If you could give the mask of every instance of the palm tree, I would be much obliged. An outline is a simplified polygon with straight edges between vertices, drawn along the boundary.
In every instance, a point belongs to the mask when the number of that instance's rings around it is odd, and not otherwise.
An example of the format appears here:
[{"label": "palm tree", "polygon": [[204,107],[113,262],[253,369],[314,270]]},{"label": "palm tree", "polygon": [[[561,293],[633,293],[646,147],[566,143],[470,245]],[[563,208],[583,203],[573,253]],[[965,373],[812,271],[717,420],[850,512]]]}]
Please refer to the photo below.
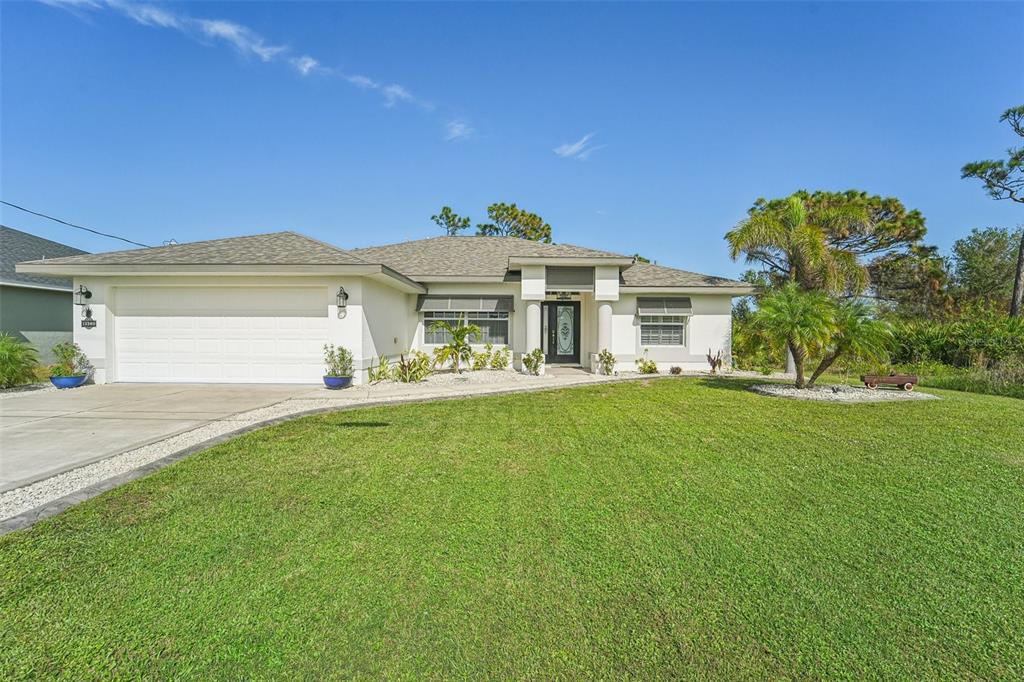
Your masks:
[{"label": "palm tree", "polygon": [[832,338],[820,363],[811,376],[807,385],[812,388],[817,380],[842,354],[852,354],[858,358],[874,360],[884,358],[887,354],[893,335],[891,325],[884,321],[874,318],[870,307],[861,301],[851,300],[837,306],[835,318],[836,328]]},{"label": "palm tree", "polygon": [[791,196],[779,205],[750,211],[750,215],[726,234],[731,258],[735,260],[743,253],[748,263],[759,263],[766,267],[776,281],[797,283],[804,290],[823,290],[830,293],[861,293],[869,283],[868,272],[854,252],[834,247],[829,241],[829,234],[833,232],[841,233],[852,226],[869,223],[870,217],[864,209],[851,206],[824,209],[812,215],[803,201],[797,196]]},{"label": "palm tree", "polygon": [[451,337],[451,341],[435,350],[435,361],[442,366],[449,363],[457,373],[461,373],[461,363],[469,363],[472,358],[472,350],[469,339],[481,336],[481,330],[479,326],[471,324],[467,325],[453,325],[444,320],[437,320],[431,324],[430,330],[435,332],[439,331],[445,332]]},{"label": "palm tree", "polygon": [[784,341],[793,357],[796,370],[796,388],[805,388],[804,365],[808,356],[827,345],[836,327],[834,303],[822,292],[801,290],[794,282],[789,282],[779,289],[763,298],[754,319],[756,325],[766,333]]}]

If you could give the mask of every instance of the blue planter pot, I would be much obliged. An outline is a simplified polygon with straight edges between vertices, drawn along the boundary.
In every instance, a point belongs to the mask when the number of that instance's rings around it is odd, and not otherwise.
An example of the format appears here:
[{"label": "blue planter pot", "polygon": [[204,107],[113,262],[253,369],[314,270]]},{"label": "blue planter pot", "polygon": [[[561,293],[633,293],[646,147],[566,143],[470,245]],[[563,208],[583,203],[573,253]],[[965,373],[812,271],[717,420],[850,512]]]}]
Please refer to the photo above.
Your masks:
[{"label": "blue planter pot", "polygon": [[51,384],[60,389],[73,388],[83,385],[88,380],[88,375],[83,375],[79,376],[74,376],[60,377],[56,376],[50,377]]},{"label": "blue planter pot", "polygon": [[352,382],[352,377],[338,377],[324,376],[323,379],[325,386],[329,389],[341,389],[349,387]]}]

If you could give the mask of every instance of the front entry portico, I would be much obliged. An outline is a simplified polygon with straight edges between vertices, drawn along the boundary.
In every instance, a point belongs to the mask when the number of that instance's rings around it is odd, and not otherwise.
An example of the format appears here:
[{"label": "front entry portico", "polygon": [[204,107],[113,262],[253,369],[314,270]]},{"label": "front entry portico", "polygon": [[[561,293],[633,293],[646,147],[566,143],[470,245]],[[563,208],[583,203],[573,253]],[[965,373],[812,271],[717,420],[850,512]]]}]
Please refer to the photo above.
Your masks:
[{"label": "front entry portico", "polygon": [[580,334],[581,305],[579,301],[544,301],[543,306],[542,317],[542,338],[546,364],[580,364]]}]

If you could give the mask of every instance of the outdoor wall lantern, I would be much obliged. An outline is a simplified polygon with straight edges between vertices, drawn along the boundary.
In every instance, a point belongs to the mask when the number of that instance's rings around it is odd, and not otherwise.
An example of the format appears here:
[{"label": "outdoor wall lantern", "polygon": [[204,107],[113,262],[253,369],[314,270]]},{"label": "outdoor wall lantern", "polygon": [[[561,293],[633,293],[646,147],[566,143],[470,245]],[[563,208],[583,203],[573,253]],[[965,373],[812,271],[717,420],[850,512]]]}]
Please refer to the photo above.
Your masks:
[{"label": "outdoor wall lantern", "polygon": [[347,301],[350,295],[346,291],[343,286],[339,286],[336,298],[337,302],[338,316],[339,319],[344,317],[347,305]]},{"label": "outdoor wall lantern", "polygon": [[81,306],[87,305],[87,300],[92,298],[92,293],[84,284],[80,284],[78,289],[75,293],[76,300],[74,304]]}]

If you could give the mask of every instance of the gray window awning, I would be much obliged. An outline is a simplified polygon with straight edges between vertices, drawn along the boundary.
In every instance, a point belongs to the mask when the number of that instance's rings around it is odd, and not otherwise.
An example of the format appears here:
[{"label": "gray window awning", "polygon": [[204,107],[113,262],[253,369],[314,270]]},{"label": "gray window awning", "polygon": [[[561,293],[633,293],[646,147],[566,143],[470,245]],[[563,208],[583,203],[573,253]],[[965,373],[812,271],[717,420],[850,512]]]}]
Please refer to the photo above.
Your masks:
[{"label": "gray window awning", "polygon": [[513,295],[418,295],[417,306],[417,311],[446,311],[509,312],[513,311]]},{"label": "gray window awning", "polygon": [[642,316],[661,315],[692,315],[691,299],[688,297],[678,297],[674,298],[660,297],[656,298],[644,297],[637,297],[637,314]]},{"label": "gray window awning", "polygon": [[594,267],[571,267],[550,266],[546,268],[546,289],[553,290],[594,291],[595,272]]}]

